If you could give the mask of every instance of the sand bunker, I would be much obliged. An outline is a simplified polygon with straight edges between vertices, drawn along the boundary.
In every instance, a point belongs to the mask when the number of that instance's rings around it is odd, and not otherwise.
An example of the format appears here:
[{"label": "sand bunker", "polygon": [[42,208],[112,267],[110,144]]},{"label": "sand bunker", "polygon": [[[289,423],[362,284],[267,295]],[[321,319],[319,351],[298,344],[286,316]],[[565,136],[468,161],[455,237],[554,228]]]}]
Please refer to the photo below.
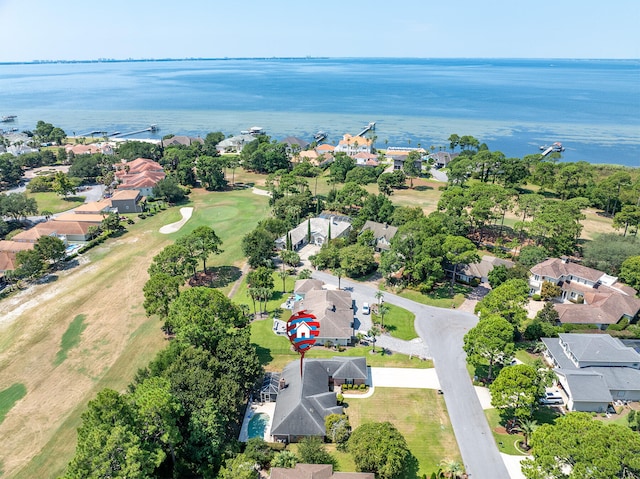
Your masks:
[{"label": "sand bunker", "polygon": [[180,221],[161,227],[159,231],[162,234],[170,234],[179,231],[182,226],[191,218],[194,207],[185,207],[180,209],[180,211],[182,218]]}]

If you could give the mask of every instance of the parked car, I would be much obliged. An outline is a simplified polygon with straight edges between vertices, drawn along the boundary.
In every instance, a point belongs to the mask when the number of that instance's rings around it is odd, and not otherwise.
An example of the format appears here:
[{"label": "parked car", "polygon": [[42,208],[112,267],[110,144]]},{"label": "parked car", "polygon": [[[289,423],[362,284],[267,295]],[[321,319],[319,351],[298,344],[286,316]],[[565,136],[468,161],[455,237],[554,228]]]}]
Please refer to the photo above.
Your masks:
[{"label": "parked car", "polygon": [[362,313],[366,315],[370,314],[370,308],[369,303],[365,302],[362,306]]},{"label": "parked car", "polygon": [[550,391],[546,391],[545,394],[539,401],[542,404],[548,405],[559,404],[564,404],[564,400],[563,399],[558,392]]}]

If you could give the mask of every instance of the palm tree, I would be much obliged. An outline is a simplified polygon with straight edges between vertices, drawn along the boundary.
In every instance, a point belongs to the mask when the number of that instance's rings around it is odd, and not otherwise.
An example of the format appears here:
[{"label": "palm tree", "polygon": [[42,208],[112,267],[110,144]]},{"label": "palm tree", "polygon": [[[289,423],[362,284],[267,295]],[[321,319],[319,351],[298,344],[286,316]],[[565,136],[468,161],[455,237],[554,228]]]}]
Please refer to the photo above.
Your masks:
[{"label": "palm tree", "polygon": [[377,301],[378,305],[379,308],[381,303],[381,302],[384,298],[384,294],[382,291],[378,290],[375,294],[375,297]]},{"label": "palm tree", "polygon": [[523,445],[526,450],[528,447],[528,441],[531,436],[533,432],[538,426],[537,421],[533,419],[522,419],[519,424],[518,429],[524,436],[524,441]]},{"label": "palm tree", "polygon": [[379,314],[381,318],[381,328],[384,328],[384,317],[390,310],[390,308],[389,307],[385,305],[381,305],[379,308]]},{"label": "palm tree", "polygon": [[333,274],[338,277],[338,289],[341,289],[341,278],[344,274],[344,272],[343,268],[339,267],[333,270]]},{"label": "palm tree", "polygon": [[368,334],[372,339],[373,347],[373,352],[375,352],[375,349],[376,337],[380,335],[381,333],[380,329],[378,327],[374,325],[369,329]]},{"label": "palm tree", "polygon": [[288,274],[284,269],[278,273],[280,278],[282,279],[282,284],[283,286],[282,291],[283,295],[286,291],[286,279],[288,275]]},{"label": "palm tree", "polygon": [[462,465],[458,461],[445,459],[447,460],[442,460],[440,464],[441,470],[441,477],[452,478],[458,478],[464,473],[464,469]]}]

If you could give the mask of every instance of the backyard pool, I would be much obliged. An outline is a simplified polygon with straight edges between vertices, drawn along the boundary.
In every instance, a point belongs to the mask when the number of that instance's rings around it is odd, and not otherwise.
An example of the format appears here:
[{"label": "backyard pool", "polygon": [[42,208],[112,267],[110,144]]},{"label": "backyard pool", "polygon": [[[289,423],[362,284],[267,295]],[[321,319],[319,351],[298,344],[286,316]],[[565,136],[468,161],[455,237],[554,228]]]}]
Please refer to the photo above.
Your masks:
[{"label": "backyard pool", "polygon": [[253,415],[248,425],[248,439],[252,438],[257,437],[263,438],[270,419],[269,415],[265,413],[258,413]]}]

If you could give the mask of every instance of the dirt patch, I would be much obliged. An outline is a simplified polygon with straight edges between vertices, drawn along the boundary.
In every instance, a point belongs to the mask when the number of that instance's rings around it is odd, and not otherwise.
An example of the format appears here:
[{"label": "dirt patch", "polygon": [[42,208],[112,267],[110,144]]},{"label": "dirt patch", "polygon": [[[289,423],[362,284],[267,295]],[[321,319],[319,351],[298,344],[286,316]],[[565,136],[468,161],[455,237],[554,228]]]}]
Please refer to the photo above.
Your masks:
[{"label": "dirt patch", "polygon": [[506,428],[502,426],[498,426],[498,427],[493,428],[493,431],[498,434],[508,434]]}]

